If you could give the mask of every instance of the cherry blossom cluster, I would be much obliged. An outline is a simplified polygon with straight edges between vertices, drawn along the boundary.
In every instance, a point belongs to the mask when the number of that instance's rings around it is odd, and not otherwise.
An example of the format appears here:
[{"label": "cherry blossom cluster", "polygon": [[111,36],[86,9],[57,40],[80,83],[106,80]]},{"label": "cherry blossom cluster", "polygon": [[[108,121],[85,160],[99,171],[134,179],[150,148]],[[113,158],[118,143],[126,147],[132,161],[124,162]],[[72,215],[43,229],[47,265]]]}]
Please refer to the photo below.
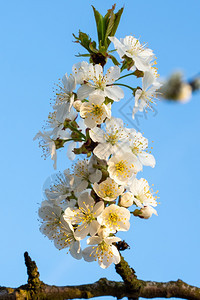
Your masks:
[{"label": "cherry blossom cluster", "polygon": [[[120,263],[120,255],[116,245],[121,239],[116,236],[121,231],[128,231],[130,227],[130,215],[146,219],[150,218],[153,214],[157,215],[155,208],[157,204],[157,196],[151,190],[147,181],[143,178],[138,179],[138,173],[142,171],[144,166],[155,167],[155,158],[148,150],[148,140],[139,132],[132,128],[125,127],[123,120],[112,115],[112,106],[114,102],[125,101],[124,96],[123,86],[130,88],[135,98],[133,106],[133,118],[138,111],[142,111],[153,105],[157,95],[157,91],[160,87],[157,71],[155,67],[155,56],[152,50],[141,44],[139,40],[131,35],[119,40],[113,36],[109,38],[121,59],[121,67],[117,63],[106,71],[102,65],[84,61],[74,64],[70,75],[65,74],[57,88],[55,102],[53,106],[53,112],[49,114],[47,125],[43,131],[39,131],[35,137],[40,139],[40,144],[46,156],[51,155],[56,170],[57,150],[61,148],[65,149],[69,158],[75,161],[72,169],[57,173],[54,180],[45,190],[45,199],[38,210],[41,221],[40,231],[51,240],[59,250],[67,248],[73,257],[77,259],[83,259],[89,262],[97,260],[101,268],[107,268],[111,263]],[[120,82],[130,75],[142,78],[142,87],[133,88]],[[81,242],[86,238],[88,247],[81,249]],[[121,75],[124,70],[128,70],[126,75]]]}]

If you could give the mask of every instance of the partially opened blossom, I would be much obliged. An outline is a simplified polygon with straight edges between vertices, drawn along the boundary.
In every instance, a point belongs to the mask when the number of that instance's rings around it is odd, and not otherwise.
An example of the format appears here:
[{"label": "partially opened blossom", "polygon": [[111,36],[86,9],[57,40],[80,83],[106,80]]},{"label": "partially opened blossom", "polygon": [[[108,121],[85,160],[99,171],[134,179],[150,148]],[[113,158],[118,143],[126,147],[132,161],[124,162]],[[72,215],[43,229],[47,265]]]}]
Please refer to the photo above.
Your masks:
[{"label": "partially opened blossom", "polygon": [[34,140],[38,139],[36,138],[41,138],[40,145],[42,148],[45,158],[49,156],[51,156],[51,158],[54,162],[53,166],[55,170],[57,167],[57,157],[55,141],[49,136],[51,136],[51,132],[42,132],[40,131],[35,135]]},{"label": "partially opened blossom", "polygon": [[90,95],[89,100],[88,102],[85,102],[81,105],[80,110],[80,115],[83,119],[84,118],[85,125],[89,128],[91,128],[95,127],[99,124],[103,123],[104,120],[111,117],[111,103],[110,103],[106,105],[104,103],[105,99],[104,96],[103,96],[96,92],[95,94]]},{"label": "partially opened blossom", "polygon": [[73,210],[70,208],[66,209],[64,214],[63,216],[64,220],[65,220],[72,223],[73,224],[78,224],[78,226],[75,232],[75,234],[76,238],[83,239],[89,234],[92,236],[96,234],[100,227],[100,225],[98,221],[97,222],[97,217],[101,214],[104,208],[104,202],[102,201],[95,203],[94,199],[90,196],[88,192],[84,192],[79,196],[78,201],[78,209]]},{"label": "partially opened blossom", "polygon": [[114,201],[117,197],[123,193],[124,189],[124,187],[123,186],[119,186],[114,180],[108,177],[107,179],[99,184],[95,182],[93,186],[94,191],[95,191],[98,196],[106,201]]},{"label": "partially opened blossom", "polygon": [[60,90],[55,94],[57,95],[56,102],[54,106],[54,108],[56,111],[56,118],[58,121],[64,117],[67,118],[68,115],[70,111],[74,101],[74,95],[73,91],[75,90],[76,86],[76,81],[74,76],[72,75],[71,74],[68,78],[67,72],[63,77],[62,80],[60,88],[59,86]]},{"label": "partially opened blossom", "polygon": [[[77,72],[76,76],[83,79],[80,81],[79,79],[79,82],[83,85],[78,89],[77,93],[77,97],[82,100],[97,91],[103,96],[111,99],[114,101],[118,101],[124,97],[124,93],[122,89],[118,86],[113,84],[120,76],[120,69],[118,66],[110,67],[104,77],[103,73],[103,69],[101,65],[100,64],[92,65],[94,64],[87,65],[85,64],[83,68],[78,67],[76,72]],[[83,71],[84,68],[84,73]]]},{"label": "partially opened blossom", "polygon": [[103,236],[101,235],[99,236],[90,237],[87,241],[88,245],[93,245],[88,247],[83,250],[82,254],[85,261],[90,262],[98,260],[100,267],[104,269],[110,266],[112,263],[117,264],[119,263],[121,258],[119,252],[116,247],[112,244],[118,242],[122,239],[117,237],[113,237]]},{"label": "partially opened blossom", "polygon": [[161,84],[157,81],[155,81],[155,78],[151,71],[150,73],[149,71],[144,73],[144,77],[142,79],[142,89],[140,88],[137,89],[135,93],[135,105],[133,109],[133,112],[132,117],[134,118],[135,113],[137,113],[137,111],[142,111],[146,108],[148,108],[152,109],[152,104],[156,103],[155,102],[154,99],[157,98],[157,90],[160,88]]},{"label": "partially opened blossom", "polygon": [[94,142],[98,142],[98,144],[94,149],[94,153],[98,158],[107,160],[108,159],[110,155],[122,152],[123,144],[128,140],[129,136],[124,127],[123,121],[119,118],[117,118],[111,117],[110,119],[106,119],[105,123],[106,125],[106,131],[98,127],[92,128],[89,132],[91,138]]},{"label": "partially opened blossom", "polygon": [[114,233],[117,231],[128,231],[130,226],[129,220],[130,218],[130,214],[129,210],[123,207],[119,207],[118,205],[112,204],[107,207],[106,207],[102,213],[97,219],[100,224],[105,226],[109,228],[110,231]]},{"label": "partially opened blossom", "polygon": [[137,173],[138,172],[142,170],[142,166],[141,164],[135,155],[129,152],[124,152],[126,153],[113,155],[108,161],[108,168],[109,176],[117,183],[121,185],[127,185],[128,183]]},{"label": "partially opened blossom", "polygon": [[157,212],[153,207],[149,206],[144,206],[144,207],[140,209],[140,214],[139,212],[138,217],[145,219],[149,219],[152,215],[153,214],[157,215],[156,216],[158,215]]},{"label": "partially opened blossom", "polygon": [[133,205],[134,201],[134,195],[132,193],[128,192],[124,193],[123,193],[120,198],[120,203],[119,201],[120,206],[126,207],[127,208]]}]

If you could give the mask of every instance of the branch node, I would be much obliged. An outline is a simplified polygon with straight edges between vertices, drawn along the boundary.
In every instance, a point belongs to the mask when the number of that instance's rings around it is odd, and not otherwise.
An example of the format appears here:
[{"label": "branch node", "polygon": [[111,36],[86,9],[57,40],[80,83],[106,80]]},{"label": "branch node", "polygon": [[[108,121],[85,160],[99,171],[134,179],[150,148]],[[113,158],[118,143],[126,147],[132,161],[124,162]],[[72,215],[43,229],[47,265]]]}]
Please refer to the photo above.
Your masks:
[{"label": "branch node", "polygon": [[28,252],[25,252],[24,255],[25,260],[25,264],[27,268],[28,280],[28,290],[32,293],[30,294],[35,294],[40,290],[41,290],[43,283],[39,278],[39,274],[37,266],[35,262],[31,258],[28,254]]}]

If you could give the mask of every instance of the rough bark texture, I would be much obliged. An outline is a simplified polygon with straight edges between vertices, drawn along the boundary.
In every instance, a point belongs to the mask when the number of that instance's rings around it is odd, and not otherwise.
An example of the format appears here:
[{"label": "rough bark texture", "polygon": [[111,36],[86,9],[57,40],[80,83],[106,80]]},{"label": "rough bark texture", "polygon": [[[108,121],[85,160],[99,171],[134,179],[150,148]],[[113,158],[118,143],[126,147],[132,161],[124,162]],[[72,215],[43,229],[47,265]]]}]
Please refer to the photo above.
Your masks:
[{"label": "rough bark texture", "polygon": [[64,286],[62,287],[45,285],[39,278],[39,273],[35,262],[31,260],[26,251],[25,253],[25,263],[27,267],[28,279],[28,283],[18,288],[14,288],[0,287],[0,300],[14,299],[23,300],[27,300],[31,299],[36,300],[41,300],[45,299],[49,300],[80,299],[87,299],[100,296],[112,296],[120,299],[126,296],[129,300],[134,299],[138,299],[139,297],[148,298],[171,298],[171,297],[195,300],[200,298],[200,288],[189,285],[180,280],[167,282],[167,283],[148,281],[139,280],[135,274],[135,272],[122,257],[120,263],[116,267],[116,272],[123,278],[123,282],[108,281],[105,277],[96,282],[91,284],[75,286]]}]

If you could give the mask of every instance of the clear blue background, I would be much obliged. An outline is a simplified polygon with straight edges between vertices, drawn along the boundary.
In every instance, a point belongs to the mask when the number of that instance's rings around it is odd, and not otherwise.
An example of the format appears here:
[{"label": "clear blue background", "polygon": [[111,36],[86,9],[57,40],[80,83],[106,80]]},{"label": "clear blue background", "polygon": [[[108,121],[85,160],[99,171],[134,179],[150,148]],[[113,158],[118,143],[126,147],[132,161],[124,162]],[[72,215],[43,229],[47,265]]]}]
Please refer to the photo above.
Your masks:
[{"label": "clear blue background", "polygon": [[[63,251],[58,251],[48,239],[43,237],[38,229],[37,210],[42,198],[42,186],[47,177],[54,172],[51,159],[44,161],[37,143],[32,141],[33,136],[42,127],[50,109],[49,99],[53,96],[52,87],[65,72],[70,73],[72,65],[80,60],[73,55],[83,50],[73,41],[72,33],[77,34],[79,29],[90,34],[95,39],[96,34],[91,4],[103,13],[115,3],[111,1],[88,1],[46,0],[14,1],[1,1],[0,18],[1,45],[0,49],[1,121],[1,210],[0,225],[1,235],[0,258],[0,284],[14,287],[25,283],[27,279],[23,256],[24,251],[28,251],[38,265],[42,280],[48,284],[69,285],[93,282],[104,276],[112,280],[121,280],[112,266],[105,270],[100,269],[97,263],[87,263],[83,261],[77,261]],[[184,105],[164,102],[159,102],[156,108],[158,114],[148,113],[147,117],[140,118],[139,128],[150,141],[154,140],[153,149],[157,162],[155,169],[144,168],[143,176],[158,189],[161,203],[158,207],[159,216],[146,221],[133,217],[130,231],[121,235],[132,247],[124,253],[125,257],[136,271],[139,278],[146,280],[168,281],[180,278],[190,284],[199,286],[199,272],[200,268],[199,213],[200,207],[199,195],[200,139],[199,128],[200,94],[196,94],[189,103]],[[118,38],[133,34],[155,51],[158,61],[158,66],[161,77],[167,76],[175,69],[184,70],[187,79],[200,72],[200,47],[199,30],[200,2],[195,0],[187,1],[135,1],[117,1],[117,10],[125,4],[125,8],[117,34]],[[59,158],[58,169],[63,170],[70,164],[64,152]],[[115,108],[113,115],[120,116],[119,108],[127,100],[123,100]],[[131,98],[127,92],[126,99]]]}]

